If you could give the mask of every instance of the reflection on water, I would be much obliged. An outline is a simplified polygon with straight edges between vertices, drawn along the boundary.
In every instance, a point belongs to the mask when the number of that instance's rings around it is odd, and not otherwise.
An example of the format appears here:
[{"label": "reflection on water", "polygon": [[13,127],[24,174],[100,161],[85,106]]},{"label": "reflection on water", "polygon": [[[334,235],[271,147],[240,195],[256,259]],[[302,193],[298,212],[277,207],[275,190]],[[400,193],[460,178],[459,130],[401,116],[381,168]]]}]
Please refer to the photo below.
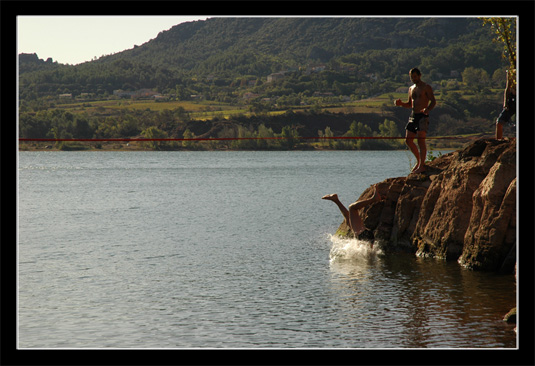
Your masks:
[{"label": "reflection on water", "polygon": [[422,260],[410,255],[387,255],[367,243],[330,238],[342,218],[338,209],[320,199],[326,193],[337,192],[347,203],[370,185],[391,176],[406,174],[407,160],[404,152],[329,151],[323,152],[34,152],[20,153],[19,179],[18,308],[18,345],[23,348],[204,348],[208,347],[251,348],[299,348],[516,347],[515,327],[500,320],[515,304],[514,277],[483,274],[461,269],[457,264]]},{"label": "reflection on water", "polygon": [[340,309],[345,309],[346,314],[358,314],[358,318],[346,319],[362,326],[380,328],[383,343],[413,348],[498,347],[516,347],[516,341],[512,326],[501,321],[505,313],[496,309],[508,310],[515,306],[515,282],[511,277],[465,270],[456,263],[417,258],[406,254],[393,254],[385,255],[381,249],[366,242],[353,239],[341,239],[333,236],[330,256],[330,266],[332,274],[332,292],[341,302]]}]

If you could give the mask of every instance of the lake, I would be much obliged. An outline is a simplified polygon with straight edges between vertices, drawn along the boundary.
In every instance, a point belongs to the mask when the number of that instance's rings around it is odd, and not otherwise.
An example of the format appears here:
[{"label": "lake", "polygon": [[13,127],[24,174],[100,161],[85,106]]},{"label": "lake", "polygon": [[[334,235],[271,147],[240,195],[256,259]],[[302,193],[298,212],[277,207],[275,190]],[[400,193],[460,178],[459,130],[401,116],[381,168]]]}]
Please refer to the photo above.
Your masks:
[{"label": "lake", "polygon": [[518,340],[513,326],[501,320],[516,303],[515,276],[476,272],[464,269],[456,263],[417,258],[408,254],[387,255],[359,240],[343,240],[332,236],[343,219],[335,204],[320,199],[324,194],[337,193],[344,204],[352,204],[368,186],[391,177],[406,176],[415,162],[408,151],[319,151],[89,152],[19,152],[18,187],[18,347],[26,349],[115,348],[263,348],[515,348]]}]

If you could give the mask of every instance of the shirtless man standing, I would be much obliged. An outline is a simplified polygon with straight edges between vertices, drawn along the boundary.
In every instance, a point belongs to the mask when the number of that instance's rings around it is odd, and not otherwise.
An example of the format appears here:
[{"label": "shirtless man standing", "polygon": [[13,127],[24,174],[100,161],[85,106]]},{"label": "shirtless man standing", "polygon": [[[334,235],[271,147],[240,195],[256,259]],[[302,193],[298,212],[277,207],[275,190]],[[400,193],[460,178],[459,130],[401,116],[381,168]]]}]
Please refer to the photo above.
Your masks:
[{"label": "shirtless man standing", "polygon": [[[428,130],[429,120],[429,112],[436,106],[436,101],[431,86],[421,81],[421,73],[419,69],[414,68],[410,70],[410,76],[411,80],[414,84],[409,88],[408,95],[408,102],[403,102],[399,99],[395,101],[395,106],[401,106],[405,108],[412,108],[412,112],[406,127],[406,143],[409,148],[416,158],[417,162],[410,173],[420,173],[426,171],[425,164],[427,150],[425,138]],[[414,137],[418,137],[418,148],[414,142]]]}]

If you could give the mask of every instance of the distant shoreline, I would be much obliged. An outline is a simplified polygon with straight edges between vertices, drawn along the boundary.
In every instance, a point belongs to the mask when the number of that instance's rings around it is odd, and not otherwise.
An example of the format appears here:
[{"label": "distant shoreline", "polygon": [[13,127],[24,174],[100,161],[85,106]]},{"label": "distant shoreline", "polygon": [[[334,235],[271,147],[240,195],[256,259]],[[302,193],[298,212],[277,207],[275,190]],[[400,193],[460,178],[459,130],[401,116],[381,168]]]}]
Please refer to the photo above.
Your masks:
[{"label": "distant shoreline", "polygon": [[[229,146],[213,147],[199,142],[196,148],[177,146],[170,146],[159,149],[155,149],[147,146],[143,146],[146,142],[135,141],[127,142],[116,141],[104,142],[76,142],[68,143],[63,146],[59,146],[53,142],[38,141],[34,142],[20,142],[17,147],[19,152],[24,151],[293,151],[360,151],[377,151],[390,150],[405,151],[407,148],[395,149],[352,149],[348,148],[344,149],[337,149],[326,146],[320,142],[308,143],[302,146],[297,146],[292,149],[275,148],[267,149],[247,149],[233,148]],[[449,139],[446,146],[439,140],[427,139],[427,145],[429,150],[453,151],[464,147],[475,139],[484,138],[493,138],[493,136],[483,136],[479,135],[467,137],[460,136],[459,142],[453,143]]]},{"label": "distant shoreline", "polygon": [[[61,152],[113,152],[124,151],[129,152],[174,151],[407,151],[407,149],[363,149],[359,150],[355,149],[337,149],[318,147],[295,148],[290,150],[288,149],[244,149],[222,148],[197,148],[199,149],[183,148],[165,149],[159,150],[142,147],[132,146],[111,147],[111,146],[99,148],[92,147],[86,148],[72,148],[62,149],[55,147],[48,148],[41,146],[25,146],[21,147],[19,144],[18,152],[44,152],[48,151]],[[428,150],[453,151],[457,150],[463,146],[457,147],[442,147],[430,146],[428,145]]]}]

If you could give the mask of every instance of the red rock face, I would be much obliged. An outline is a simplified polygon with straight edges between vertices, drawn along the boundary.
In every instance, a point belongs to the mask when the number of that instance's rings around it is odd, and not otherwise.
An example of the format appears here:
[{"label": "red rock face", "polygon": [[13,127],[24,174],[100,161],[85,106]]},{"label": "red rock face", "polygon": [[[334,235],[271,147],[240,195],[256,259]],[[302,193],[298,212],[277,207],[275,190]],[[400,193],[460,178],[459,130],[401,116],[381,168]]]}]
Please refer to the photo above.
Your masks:
[{"label": "red rock face", "polygon": [[472,268],[499,269],[503,266],[508,268],[513,268],[516,258],[514,258],[516,246],[516,187],[517,183],[516,170],[516,146],[512,145],[506,148],[500,155],[485,178],[474,192],[472,201],[473,208],[468,227],[465,234],[463,252],[459,260],[461,264]]},{"label": "red rock face", "polygon": [[[367,206],[361,213],[365,225],[374,232],[375,240],[387,250],[409,250],[417,255],[458,261],[464,266],[474,269],[513,272],[516,258],[516,140],[499,141],[482,139],[476,141],[464,149],[440,157],[429,163],[429,170],[423,174],[411,174],[407,177],[390,178],[380,183],[378,188],[387,194],[386,200]],[[343,222],[337,233],[345,236],[351,231]],[[370,186],[359,199],[371,197],[372,191]]]}]

